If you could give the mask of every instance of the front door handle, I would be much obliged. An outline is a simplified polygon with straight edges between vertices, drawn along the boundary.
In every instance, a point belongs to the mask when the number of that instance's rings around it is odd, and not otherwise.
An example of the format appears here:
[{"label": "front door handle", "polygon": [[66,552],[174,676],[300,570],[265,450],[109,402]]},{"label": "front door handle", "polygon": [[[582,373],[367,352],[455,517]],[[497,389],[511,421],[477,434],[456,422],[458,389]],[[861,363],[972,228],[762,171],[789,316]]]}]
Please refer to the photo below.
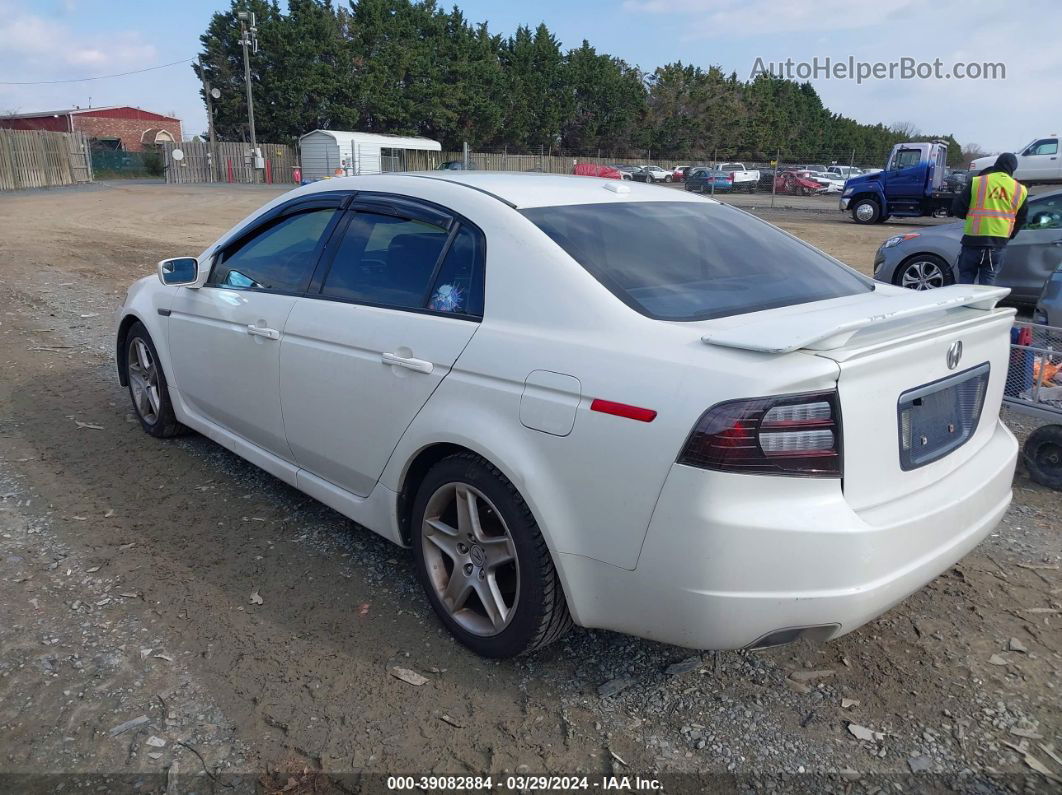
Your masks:
[{"label": "front door handle", "polygon": [[246,327],[248,334],[263,337],[272,340],[280,340],[280,332],[275,329],[257,326],[252,324]]},{"label": "front door handle", "polygon": [[392,353],[381,353],[381,360],[384,364],[401,367],[425,374],[429,374],[433,372],[434,367],[432,363],[421,359],[402,357]]}]

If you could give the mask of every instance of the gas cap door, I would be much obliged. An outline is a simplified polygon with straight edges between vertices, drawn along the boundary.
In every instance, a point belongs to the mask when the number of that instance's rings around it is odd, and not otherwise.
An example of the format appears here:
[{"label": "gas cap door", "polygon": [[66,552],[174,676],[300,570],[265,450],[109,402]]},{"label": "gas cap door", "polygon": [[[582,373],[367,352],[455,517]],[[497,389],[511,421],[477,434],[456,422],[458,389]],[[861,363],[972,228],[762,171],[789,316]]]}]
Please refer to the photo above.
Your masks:
[{"label": "gas cap door", "polygon": [[526,428],[558,436],[567,436],[573,429],[576,417],[576,411],[581,399],[581,382],[573,376],[544,370],[535,370],[530,373],[525,380],[520,406],[520,421]]}]

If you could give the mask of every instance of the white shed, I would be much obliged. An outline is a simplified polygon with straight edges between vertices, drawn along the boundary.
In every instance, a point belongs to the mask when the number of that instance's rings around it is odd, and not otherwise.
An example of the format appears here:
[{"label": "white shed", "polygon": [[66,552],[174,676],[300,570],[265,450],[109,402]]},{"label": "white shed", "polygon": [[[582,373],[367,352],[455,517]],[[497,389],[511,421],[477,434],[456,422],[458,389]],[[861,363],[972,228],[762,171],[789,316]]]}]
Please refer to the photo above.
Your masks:
[{"label": "white shed", "polygon": [[303,182],[337,176],[336,169],[341,169],[343,175],[373,174],[406,170],[406,151],[441,151],[441,144],[431,139],[346,131],[315,130],[300,137],[299,142]]}]

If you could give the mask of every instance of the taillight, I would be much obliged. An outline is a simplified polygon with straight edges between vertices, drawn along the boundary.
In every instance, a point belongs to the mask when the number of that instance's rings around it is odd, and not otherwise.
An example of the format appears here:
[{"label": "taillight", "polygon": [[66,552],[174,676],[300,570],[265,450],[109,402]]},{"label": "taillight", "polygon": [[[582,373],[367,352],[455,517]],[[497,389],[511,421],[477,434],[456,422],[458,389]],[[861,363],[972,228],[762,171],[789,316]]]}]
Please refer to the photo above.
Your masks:
[{"label": "taillight", "polygon": [[842,477],[842,437],[839,404],[836,391],[774,397],[729,401],[715,405],[704,413],[691,433],[678,459],[679,464],[721,471],[755,474],[825,477]]}]

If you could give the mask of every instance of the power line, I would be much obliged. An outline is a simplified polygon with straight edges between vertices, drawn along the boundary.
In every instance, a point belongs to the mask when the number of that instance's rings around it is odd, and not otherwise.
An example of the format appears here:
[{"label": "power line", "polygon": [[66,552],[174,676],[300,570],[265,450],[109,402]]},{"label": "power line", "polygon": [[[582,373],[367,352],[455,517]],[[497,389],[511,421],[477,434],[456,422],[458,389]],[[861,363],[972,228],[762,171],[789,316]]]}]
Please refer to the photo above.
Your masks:
[{"label": "power line", "polygon": [[113,74],[94,77],[55,80],[33,81],[0,81],[0,85],[24,86],[83,82],[120,77],[152,71],[170,67],[181,64],[191,62],[195,58],[188,58],[165,64],[148,68]]}]

